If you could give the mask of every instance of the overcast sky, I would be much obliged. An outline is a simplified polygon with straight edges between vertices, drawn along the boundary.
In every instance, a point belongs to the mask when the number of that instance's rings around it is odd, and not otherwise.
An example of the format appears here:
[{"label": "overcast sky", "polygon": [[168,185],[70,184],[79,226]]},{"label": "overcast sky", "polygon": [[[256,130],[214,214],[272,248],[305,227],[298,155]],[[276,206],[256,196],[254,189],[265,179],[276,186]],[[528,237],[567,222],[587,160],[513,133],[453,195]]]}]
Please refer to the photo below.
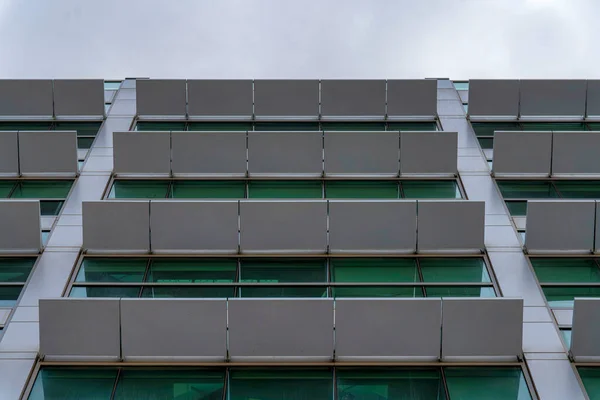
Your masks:
[{"label": "overcast sky", "polygon": [[454,79],[493,77],[498,78],[513,77],[600,78],[600,0],[301,0],[0,0],[0,78],[92,77],[97,78],[147,77],[220,78],[405,78],[448,77]]}]

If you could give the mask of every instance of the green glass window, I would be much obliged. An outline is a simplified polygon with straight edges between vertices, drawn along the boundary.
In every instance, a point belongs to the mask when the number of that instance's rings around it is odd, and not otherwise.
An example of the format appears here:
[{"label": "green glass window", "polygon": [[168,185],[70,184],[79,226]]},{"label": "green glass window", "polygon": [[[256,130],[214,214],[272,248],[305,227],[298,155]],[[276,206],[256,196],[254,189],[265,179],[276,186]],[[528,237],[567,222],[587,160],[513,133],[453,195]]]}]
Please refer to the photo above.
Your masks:
[{"label": "green glass window", "polygon": [[545,287],[541,286],[550,307],[557,308],[573,308],[574,300],[575,297],[600,297],[600,286],[578,287],[559,286]]},{"label": "green glass window", "polygon": [[36,259],[34,258],[0,258],[0,282],[10,282],[12,283],[21,282],[25,283],[35,263]]},{"label": "green glass window", "polygon": [[477,136],[493,136],[495,131],[514,131],[521,130],[518,123],[509,122],[505,122],[483,123],[485,122],[478,123],[472,122],[471,125],[474,131]]},{"label": "green glass window", "polygon": [[489,286],[426,286],[425,291],[427,297],[478,297],[485,298],[496,297],[493,287]]},{"label": "green glass window", "polygon": [[436,122],[431,121],[429,122],[389,122],[387,131],[437,131],[438,129]]},{"label": "green glass window", "polygon": [[101,126],[101,122],[57,122],[54,129],[62,131],[77,131],[77,136],[88,136],[95,137],[97,134]]},{"label": "green glass window", "polygon": [[600,268],[594,259],[588,258],[530,258],[531,263],[535,271],[537,277],[540,283],[596,283],[600,283]]},{"label": "green glass window", "polygon": [[0,122],[0,131],[14,131],[18,130],[31,131],[36,131],[40,130],[45,131],[52,129],[52,122]]},{"label": "green glass window", "polygon": [[154,122],[138,121],[135,127],[135,131],[184,131],[186,126],[185,122]]},{"label": "green glass window", "polygon": [[141,287],[137,286],[73,286],[68,297],[79,298],[92,298],[96,297],[103,298],[134,298],[139,297]]},{"label": "green glass window", "polygon": [[36,181],[23,180],[19,182],[12,193],[11,198],[36,199],[64,199],[67,197],[73,183],[72,181],[62,180],[50,181],[52,180]]},{"label": "green glass window", "polygon": [[455,181],[403,181],[401,185],[404,198],[411,199],[451,199],[455,198],[458,199],[462,198],[459,188]]},{"label": "green glass window", "polygon": [[552,123],[534,122],[526,122],[521,124],[522,130],[527,131],[583,131],[588,130],[586,124],[582,123],[574,122],[573,123],[567,122]]},{"label": "green glass window", "polygon": [[77,140],[77,145],[78,149],[90,149],[95,139],[94,137],[78,137]]},{"label": "green glass window", "polygon": [[124,283],[129,282],[142,282],[146,271],[147,259],[125,258],[85,258],[82,263],[76,278],[75,282],[120,282]]},{"label": "green glass window", "polygon": [[28,399],[33,400],[79,400],[83,399],[90,400],[106,400],[110,399],[117,376],[117,369],[109,368],[58,368],[46,367],[41,369],[38,374]]},{"label": "green glass window", "polygon": [[334,298],[353,297],[366,297],[405,298],[419,298],[424,297],[423,286],[394,286],[376,285],[374,286],[336,286],[332,288],[332,294]]},{"label": "green glass window", "polygon": [[172,259],[167,258],[152,260],[146,282],[161,283],[233,283],[236,277],[237,265],[237,260],[233,259]]},{"label": "green glass window", "polygon": [[558,198],[559,196],[551,182],[544,181],[497,181],[498,186],[504,199],[524,199],[547,198]]},{"label": "green glass window", "polygon": [[319,122],[255,122],[254,127],[254,131],[319,131]]},{"label": "green glass window", "polygon": [[587,123],[589,129],[593,131],[600,131],[600,123],[597,122],[593,123],[589,122],[590,123]]},{"label": "green glass window", "polygon": [[59,215],[61,209],[65,201],[49,200],[40,200],[40,214],[43,216],[55,216]]},{"label": "green glass window", "polygon": [[491,368],[481,367],[475,368],[447,367],[445,371],[449,399],[474,400],[531,400],[531,396],[521,369],[519,368]]},{"label": "green glass window", "polygon": [[299,400],[327,400],[332,398],[333,392],[333,378],[331,369],[283,369],[232,369],[230,373],[229,388],[229,400],[278,400],[282,399]]},{"label": "green glass window", "polygon": [[248,184],[248,198],[264,199],[287,198],[294,198],[298,199],[303,198],[308,198],[317,199],[322,198],[322,186],[321,181],[266,181],[250,181]]},{"label": "green glass window", "polygon": [[146,298],[227,298],[235,296],[235,290],[233,286],[147,286],[143,288],[141,297]]},{"label": "green glass window", "polygon": [[600,400],[600,368],[590,367],[578,367],[577,369],[582,381],[588,396],[590,400]]},{"label": "green glass window", "polygon": [[491,281],[484,260],[480,258],[423,258],[419,260],[424,282],[477,282],[490,283]]},{"label": "green glass window", "polygon": [[325,196],[329,199],[357,199],[361,198],[378,199],[395,199],[399,198],[399,189],[397,181],[325,181]]},{"label": "green glass window", "polygon": [[121,81],[104,81],[104,90],[117,90],[119,89],[121,85]]},{"label": "green glass window", "polygon": [[240,199],[245,197],[245,181],[173,181],[172,188],[172,198],[213,198],[218,199],[231,198]]},{"label": "green glass window", "polygon": [[253,130],[251,122],[190,122],[188,125],[188,130],[191,131],[249,131]]},{"label": "green glass window", "polygon": [[10,194],[15,186],[16,182],[17,181],[0,181],[0,198],[5,198],[9,197]]},{"label": "green glass window", "polygon": [[560,329],[560,331],[564,341],[567,348],[568,349],[570,349],[571,345],[571,341],[572,333],[571,329]]},{"label": "green glass window", "polygon": [[454,81],[453,84],[456,90],[468,90],[469,88],[469,82],[467,81]]},{"label": "green glass window", "polygon": [[600,181],[555,181],[554,183],[563,198],[584,199],[600,199]]},{"label": "green glass window", "polygon": [[16,302],[21,292],[23,286],[0,286],[0,307],[12,307],[16,305]]},{"label": "green glass window", "polygon": [[478,137],[477,139],[482,149],[493,149],[493,138],[485,137]]},{"label": "green glass window", "polygon": [[322,130],[327,131],[385,131],[386,127],[384,122],[321,122]]},{"label": "green glass window", "polygon": [[169,181],[163,180],[118,180],[114,182],[110,192],[108,198],[123,199],[150,198],[166,198],[168,193],[169,185]]},{"label": "green glass window", "polygon": [[526,216],[527,212],[527,201],[505,201],[506,205],[511,216]]}]

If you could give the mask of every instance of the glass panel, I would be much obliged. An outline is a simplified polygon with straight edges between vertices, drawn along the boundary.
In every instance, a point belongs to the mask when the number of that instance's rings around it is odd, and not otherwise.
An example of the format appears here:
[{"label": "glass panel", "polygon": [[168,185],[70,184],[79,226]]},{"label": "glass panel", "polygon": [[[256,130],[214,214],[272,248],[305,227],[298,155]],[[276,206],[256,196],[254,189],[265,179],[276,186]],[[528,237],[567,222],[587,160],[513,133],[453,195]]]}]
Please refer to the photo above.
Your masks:
[{"label": "glass panel", "polygon": [[368,287],[362,286],[345,286],[343,287],[333,287],[332,289],[333,297],[388,297],[411,298],[419,298],[424,297],[422,286],[372,286]]},{"label": "glass panel", "polygon": [[527,212],[527,201],[505,201],[506,205],[511,216],[526,216]]},{"label": "glass panel", "polygon": [[593,131],[600,131],[600,123],[596,122],[597,123],[587,123],[589,129]]},{"label": "glass panel", "polygon": [[456,90],[468,90],[469,88],[469,82],[460,82],[454,81],[453,83]]},{"label": "glass panel", "polygon": [[569,283],[583,283],[600,282],[600,269],[594,260],[590,258],[529,258],[540,283],[558,283],[562,282]]},{"label": "glass panel", "polygon": [[325,181],[325,194],[326,198],[333,199],[339,198],[352,199],[366,198],[367,199],[395,199],[399,198],[399,189],[397,181]]},{"label": "glass panel", "polygon": [[443,382],[440,375],[439,369],[397,369],[393,368],[379,369],[346,369],[340,368],[336,371],[338,400],[393,400],[397,399],[424,400],[438,400],[446,399]]},{"label": "glass panel", "polygon": [[438,129],[436,122],[431,121],[429,122],[389,122],[387,131],[437,131]]},{"label": "glass panel", "polygon": [[504,199],[521,199],[544,198],[559,198],[558,194],[551,183],[546,181],[497,181],[498,186]]},{"label": "glass panel", "polygon": [[95,137],[100,129],[101,123],[99,122],[56,122],[54,130],[72,131],[73,130],[77,131],[77,136],[90,136]]},{"label": "glass panel", "polygon": [[590,400],[600,400],[600,368],[594,367],[578,367],[577,369],[582,381],[588,396]]},{"label": "glass panel", "polygon": [[128,199],[143,198],[166,198],[169,186],[169,181],[142,180],[138,181],[128,180],[118,180],[114,182],[108,197],[109,198]]},{"label": "glass panel", "polygon": [[493,287],[489,286],[484,287],[476,286],[430,286],[425,288],[427,298],[428,297],[478,297],[487,298],[496,297]]},{"label": "glass panel", "polygon": [[105,81],[104,84],[104,90],[117,90],[120,88],[121,82],[122,81]]},{"label": "glass panel", "polygon": [[145,298],[226,298],[235,297],[234,286],[154,286],[147,286],[143,288],[142,297]]},{"label": "glass panel", "polygon": [[415,259],[411,258],[335,258],[330,260],[332,268],[332,282],[362,282],[366,283],[411,282],[420,282]]},{"label": "glass panel", "polygon": [[487,137],[478,137],[477,139],[482,149],[493,149],[493,138]]},{"label": "glass panel", "polygon": [[22,289],[22,286],[0,286],[0,307],[14,307]]},{"label": "glass panel", "polygon": [[32,268],[36,260],[35,258],[0,258],[0,282],[25,282],[27,279]]},{"label": "glass panel", "polygon": [[471,125],[474,131],[477,136],[493,136],[495,131],[514,131],[521,130],[518,123],[509,122],[479,123],[472,122]]},{"label": "glass panel", "polygon": [[140,286],[87,286],[89,287],[81,286],[73,286],[68,297],[79,298],[91,298],[95,297],[104,298],[116,298],[120,297],[129,298],[135,298],[139,297],[140,290]]},{"label": "glass panel", "polygon": [[14,187],[16,183],[15,181],[0,181],[0,198],[7,198]]},{"label": "glass panel", "polygon": [[424,282],[491,282],[484,260],[481,258],[422,258],[419,260]]},{"label": "glass panel", "polygon": [[571,343],[571,339],[572,333],[571,329],[560,329],[563,339],[567,347],[567,349],[570,349]]},{"label": "glass panel", "polygon": [[124,258],[119,259],[107,258],[85,258],[80,268],[75,281],[80,282],[142,282],[144,277],[147,261],[146,259]]},{"label": "glass panel", "polygon": [[526,122],[521,124],[522,126],[522,130],[527,131],[583,131],[587,130],[587,126],[583,123],[574,122],[572,123],[558,122],[560,123],[544,123]]},{"label": "glass panel", "polygon": [[117,375],[117,368],[62,368],[44,367],[39,372],[28,399],[33,400],[106,400],[110,399]]},{"label": "glass panel", "polygon": [[321,181],[316,180],[312,181],[250,181],[248,184],[248,198],[261,198],[265,199],[286,198],[322,198],[322,186]]},{"label": "glass panel", "polygon": [[575,297],[600,297],[600,286],[596,287],[541,287],[544,293],[550,307],[559,308],[573,308],[573,301]]},{"label": "glass panel", "polygon": [[471,368],[449,367],[444,370],[446,378],[448,393],[450,399],[472,400],[530,400],[531,396],[522,372],[520,368],[489,368],[485,367]]},{"label": "glass panel", "polygon": [[157,400],[177,399],[186,400],[211,400],[223,398],[225,374],[222,370],[213,371],[209,370],[172,368],[166,369],[126,369],[122,370],[115,393],[115,400],[127,400],[134,399]]},{"label": "glass panel", "polygon": [[256,287],[239,287],[239,296],[246,298],[316,298],[314,297],[323,298],[328,297],[326,286],[313,287],[303,286],[268,286]]},{"label": "glass panel", "polygon": [[404,198],[411,199],[461,199],[462,197],[459,188],[455,181],[405,181],[401,182]]},{"label": "glass panel", "polygon": [[150,122],[138,121],[135,127],[135,131],[184,131],[186,126],[185,122]]},{"label": "glass panel", "polygon": [[55,216],[59,215],[61,209],[64,203],[64,201],[42,200],[40,202],[40,212],[42,216]]},{"label": "glass panel", "polygon": [[161,283],[231,283],[235,281],[237,268],[237,260],[233,259],[170,259],[158,259],[152,260],[149,273],[146,282]]},{"label": "glass panel", "polygon": [[324,400],[331,399],[333,394],[333,378],[331,369],[287,369],[271,369],[267,370],[253,369],[232,369],[230,373],[229,400]]},{"label": "glass panel", "polygon": [[41,232],[42,244],[44,246],[46,246],[50,235],[50,231],[43,231]]},{"label": "glass panel", "polygon": [[173,198],[230,198],[241,199],[245,198],[245,181],[173,181],[172,192]]},{"label": "glass panel", "polygon": [[93,137],[78,137],[77,140],[77,145],[78,149],[87,149],[91,148],[92,145],[95,138]]},{"label": "glass panel", "polygon": [[463,108],[466,114],[467,112],[468,114],[468,103],[463,103],[462,106],[463,104]]},{"label": "glass panel", "polygon": [[188,130],[191,131],[252,131],[252,122],[190,122],[188,125]]},{"label": "glass panel", "polygon": [[12,131],[16,130],[35,131],[41,130],[43,131],[47,131],[52,129],[52,122],[0,122],[0,131]]},{"label": "glass panel", "polygon": [[69,192],[73,183],[72,181],[62,180],[53,181],[49,180],[43,181],[23,181],[19,182],[10,198],[45,199],[65,199]]},{"label": "glass panel", "polygon": [[587,199],[600,199],[600,181],[555,181],[556,188],[564,198]]},{"label": "glass panel", "polygon": [[319,122],[255,122],[254,127],[254,131],[319,131]]},{"label": "glass panel", "polygon": [[385,131],[385,122],[322,122],[321,126],[324,131]]}]

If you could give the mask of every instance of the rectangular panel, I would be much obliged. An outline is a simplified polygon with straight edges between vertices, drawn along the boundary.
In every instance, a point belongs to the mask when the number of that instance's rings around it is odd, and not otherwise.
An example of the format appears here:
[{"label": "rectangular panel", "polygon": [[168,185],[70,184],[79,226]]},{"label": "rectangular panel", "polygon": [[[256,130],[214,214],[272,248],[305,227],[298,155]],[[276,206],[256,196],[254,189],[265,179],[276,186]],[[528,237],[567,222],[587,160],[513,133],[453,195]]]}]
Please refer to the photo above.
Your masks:
[{"label": "rectangular panel", "polygon": [[359,201],[329,201],[329,246],[331,252],[346,252],[403,253],[416,251],[416,201],[375,201],[361,200]]},{"label": "rectangular panel", "polygon": [[571,352],[576,362],[598,362],[600,359],[600,342],[597,340],[600,335],[600,298],[575,298],[574,305],[571,341]]},{"label": "rectangular panel", "polygon": [[289,175],[304,176],[321,176],[323,172],[323,144],[321,132],[248,132],[248,169],[250,175],[275,176]]},{"label": "rectangular panel", "polygon": [[95,116],[100,117],[104,115],[104,87],[103,80],[99,79],[87,79],[81,80],[69,79],[62,80],[58,79],[54,81],[54,112],[57,117],[68,116]]},{"label": "rectangular panel", "polygon": [[335,313],[335,328],[336,332],[335,343],[336,359],[343,361],[383,361],[404,360],[433,361],[439,358],[440,353],[442,308],[441,299],[337,299]]},{"label": "rectangular panel", "polygon": [[142,132],[131,131],[127,132],[113,132],[114,154],[114,173],[120,176],[129,176],[152,175],[169,176],[171,168],[171,155],[170,132],[150,132],[144,131]]},{"label": "rectangular panel", "polygon": [[345,116],[354,117],[383,117],[385,113],[386,99],[386,80],[322,80],[321,85],[321,114],[326,117],[330,116],[335,117]]},{"label": "rectangular panel", "polygon": [[522,117],[531,116],[564,116],[583,117],[585,112],[587,81],[583,80],[520,80],[520,114]]},{"label": "rectangular panel", "polygon": [[600,117],[600,80],[587,80],[587,88],[586,117]]},{"label": "rectangular panel", "polygon": [[227,305],[225,299],[121,299],[121,328],[122,354],[125,361],[152,361],[157,360],[180,361],[225,361],[226,355]]},{"label": "rectangular panel", "polygon": [[467,252],[480,252],[484,247],[484,224],[485,202],[481,201],[441,200],[419,200],[417,205],[418,209],[418,235],[417,240],[419,252],[432,252],[448,250]]},{"label": "rectangular panel", "polygon": [[249,361],[325,361],[333,359],[333,299],[230,299],[228,303],[229,339],[229,353],[232,361],[240,360]]},{"label": "rectangular panel", "polygon": [[246,143],[246,132],[172,132],[172,171],[174,176],[245,176],[247,166]]},{"label": "rectangular panel", "polygon": [[400,133],[400,171],[401,175],[417,175],[454,176],[457,172],[457,142],[458,134],[454,132],[408,132],[404,131]]},{"label": "rectangular panel", "polygon": [[325,253],[327,246],[327,201],[240,201],[240,208],[241,252],[283,252],[306,253]]},{"label": "rectangular panel", "polygon": [[517,118],[519,111],[519,80],[485,80],[473,79],[469,81],[469,115],[472,117],[486,117],[486,116]]},{"label": "rectangular panel", "polygon": [[53,89],[51,80],[0,80],[0,116],[20,116],[24,117],[37,116],[44,116],[49,117],[53,115]]},{"label": "rectangular panel", "polygon": [[437,80],[423,80],[388,80],[387,85],[387,115],[392,118],[396,116],[405,117],[429,117],[434,118],[437,113]]},{"label": "rectangular panel", "polygon": [[186,80],[143,79],[136,80],[136,100],[137,114],[141,116],[186,116]]},{"label": "rectangular panel", "polygon": [[561,252],[565,251],[586,252],[592,251],[594,244],[594,231],[595,211],[596,203],[592,200],[529,200],[527,207],[526,233],[525,246],[529,252]]},{"label": "rectangular panel", "polygon": [[4,177],[9,176],[19,176],[18,144],[18,131],[0,131],[0,176]]},{"label": "rectangular panel", "polygon": [[0,199],[0,225],[3,228],[0,234],[0,252],[5,253],[38,253],[42,247],[41,238],[40,207],[39,201],[35,200],[8,200]]},{"label": "rectangular panel", "polygon": [[523,299],[500,298],[492,299],[471,299],[443,298],[442,303],[442,359],[447,361],[452,360],[466,360],[470,359],[483,360],[516,360],[522,353],[523,311]]},{"label": "rectangular panel", "polygon": [[156,253],[192,252],[223,253],[221,252],[234,253],[238,251],[238,201],[193,201],[171,200],[152,200],[150,206],[151,250]]},{"label": "rectangular panel", "polygon": [[319,80],[256,80],[254,83],[254,101],[255,113],[257,117],[273,116],[282,117],[308,117],[317,118],[319,114]]},{"label": "rectangular panel", "polygon": [[218,117],[223,116],[251,117],[253,113],[253,84],[251,80],[188,80],[188,112],[191,117],[198,116],[214,116]]},{"label": "rectangular panel", "polygon": [[493,171],[496,176],[509,176],[513,175],[534,176],[549,176],[551,168],[552,146],[552,132],[528,132],[506,131],[496,131],[494,139],[494,150]]},{"label": "rectangular panel", "polygon": [[19,131],[18,135],[19,141],[19,155],[20,171],[23,176],[75,176],[78,170],[77,157],[77,140],[75,131]]},{"label": "rectangular panel", "polygon": [[328,131],[324,132],[324,159],[325,173],[330,176],[343,175],[354,175],[397,176],[399,171],[399,151],[400,141],[398,132],[349,132]]},{"label": "rectangular panel", "polygon": [[552,161],[552,175],[567,174],[600,174],[600,157],[597,156],[600,154],[600,132],[553,132]]},{"label": "rectangular panel", "polygon": [[39,304],[40,351],[47,361],[54,360],[90,361],[96,360],[117,361],[120,357],[120,314],[119,299],[62,299],[40,299]]},{"label": "rectangular panel", "polygon": [[150,252],[150,209],[149,201],[84,201],[82,206],[83,214],[83,248],[90,252],[108,252],[112,251],[119,252]]}]

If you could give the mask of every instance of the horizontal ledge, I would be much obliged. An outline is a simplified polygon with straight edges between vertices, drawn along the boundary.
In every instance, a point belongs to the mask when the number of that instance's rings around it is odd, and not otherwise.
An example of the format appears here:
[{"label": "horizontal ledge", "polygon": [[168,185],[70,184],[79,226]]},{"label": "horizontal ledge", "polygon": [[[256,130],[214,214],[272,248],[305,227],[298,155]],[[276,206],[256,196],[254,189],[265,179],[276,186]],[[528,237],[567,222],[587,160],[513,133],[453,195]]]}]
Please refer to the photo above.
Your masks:
[{"label": "horizontal ledge", "polygon": [[230,356],[230,360],[233,362],[240,362],[240,361],[261,363],[278,362],[285,363],[290,362],[294,363],[313,362],[323,362],[332,361],[333,357],[333,353],[332,356],[267,356]]},{"label": "horizontal ledge", "polygon": [[477,362],[481,361],[494,362],[514,362],[518,361],[520,355],[507,355],[503,356],[442,356],[442,361],[449,362]]},{"label": "horizontal ledge", "polygon": [[152,254],[172,255],[185,254],[197,255],[208,254],[214,254],[227,255],[238,254],[238,249],[237,248],[233,249],[225,249],[221,250],[209,249],[202,250],[190,249],[151,249]]},{"label": "horizontal ledge", "polygon": [[434,362],[439,360],[439,354],[435,355],[419,356],[336,356],[335,360],[342,362],[382,362],[380,363],[398,362],[402,363],[403,362]]},{"label": "horizontal ledge", "polygon": [[120,356],[96,356],[74,355],[44,355],[44,360],[52,362],[80,362],[80,361],[84,362],[88,361],[95,362],[115,362],[120,360]]},{"label": "horizontal ledge", "polygon": [[227,359],[224,353],[223,355],[219,356],[218,355],[212,356],[129,356],[123,357],[123,362],[140,362],[144,363],[153,362],[164,362],[169,364],[173,362],[186,363],[216,363],[223,362]]}]

